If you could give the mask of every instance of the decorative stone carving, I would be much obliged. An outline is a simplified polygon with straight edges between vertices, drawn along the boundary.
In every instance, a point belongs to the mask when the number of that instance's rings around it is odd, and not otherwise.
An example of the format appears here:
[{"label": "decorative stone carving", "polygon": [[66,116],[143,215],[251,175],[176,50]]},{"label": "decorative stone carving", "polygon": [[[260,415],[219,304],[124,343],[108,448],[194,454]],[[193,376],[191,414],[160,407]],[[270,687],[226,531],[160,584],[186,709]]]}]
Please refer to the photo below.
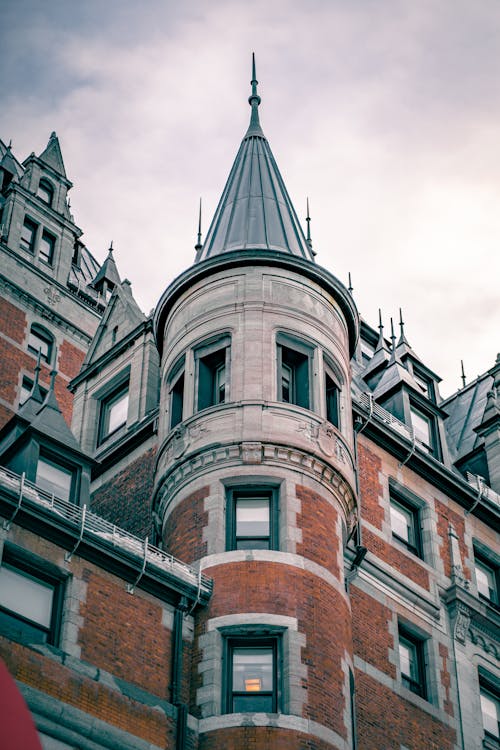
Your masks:
[{"label": "decorative stone carving", "polygon": [[242,449],[242,454],[241,456],[244,463],[249,464],[260,464],[262,461],[262,443],[258,442],[244,442],[241,447]]},{"label": "decorative stone carving", "polygon": [[469,628],[471,617],[470,611],[468,607],[457,601],[454,626],[454,635],[455,639],[464,644],[465,644]]},{"label": "decorative stone carving", "polygon": [[51,285],[50,285],[44,289],[44,293],[46,294],[46,298],[49,305],[54,306],[59,302],[61,298],[60,295],[55,288]]}]

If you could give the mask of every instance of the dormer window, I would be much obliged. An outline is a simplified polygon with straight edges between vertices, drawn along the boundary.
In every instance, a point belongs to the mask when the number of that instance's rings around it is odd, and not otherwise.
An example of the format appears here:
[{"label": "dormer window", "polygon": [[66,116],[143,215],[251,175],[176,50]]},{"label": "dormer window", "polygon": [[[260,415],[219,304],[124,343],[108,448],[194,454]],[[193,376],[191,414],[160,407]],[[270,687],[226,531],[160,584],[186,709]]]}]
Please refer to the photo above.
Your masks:
[{"label": "dormer window", "polygon": [[411,423],[413,430],[416,443],[422,449],[428,453],[438,458],[440,454],[435,422],[434,417],[430,414],[425,413],[410,403],[410,409]]},{"label": "dormer window", "polygon": [[424,395],[428,397],[431,401],[435,402],[435,390],[433,381],[428,377],[421,372],[413,365],[413,376],[414,380]]},{"label": "dormer window", "polygon": [[54,190],[51,184],[48,180],[42,178],[39,183],[37,191],[37,197],[41,199],[43,202],[49,206],[53,205],[52,204],[54,194]]},{"label": "dormer window", "polygon": [[38,459],[35,483],[40,488],[64,501],[69,502],[71,498],[71,491],[74,472],[68,468],[57,463],[42,455]]},{"label": "dormer window", "polygon": [[101,400],[99,426],[98,444],[103,443],[111,435],[116,432],[126,424],[128,415],[129,393],[129,387],[128,380],[110,394]]},{"label": "dormer window", "polygon": [[50,364],[52,357],[52,353],[54,341],[53,336],[44,328],[35,323],[31,327],[28,340],[28,351],[36,355],[40,352],[41,359]]}]

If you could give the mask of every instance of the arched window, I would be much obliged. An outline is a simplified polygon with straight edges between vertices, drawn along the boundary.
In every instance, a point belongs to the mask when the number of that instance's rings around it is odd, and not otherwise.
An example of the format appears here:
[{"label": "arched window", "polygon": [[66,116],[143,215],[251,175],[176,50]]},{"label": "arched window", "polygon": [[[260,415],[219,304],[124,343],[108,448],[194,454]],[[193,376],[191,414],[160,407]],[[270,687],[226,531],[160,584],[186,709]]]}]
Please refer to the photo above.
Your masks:
[{"label": "arched window", "polygon": [[52,204],[54,193],[54,189],[52,185],[49,181],[44,178],[42,178],[39,183],[37,191],[37,196],[45,203],[49,206],[53,205]]},{"label": "arched window", "polygon": [[41,326],[34,322],[31,327],[28,340],[28,351],[34,354],[38,354],[39,350],[43,360],[50,364],[52,357],[54,342],[54,338],[51,333]]}]

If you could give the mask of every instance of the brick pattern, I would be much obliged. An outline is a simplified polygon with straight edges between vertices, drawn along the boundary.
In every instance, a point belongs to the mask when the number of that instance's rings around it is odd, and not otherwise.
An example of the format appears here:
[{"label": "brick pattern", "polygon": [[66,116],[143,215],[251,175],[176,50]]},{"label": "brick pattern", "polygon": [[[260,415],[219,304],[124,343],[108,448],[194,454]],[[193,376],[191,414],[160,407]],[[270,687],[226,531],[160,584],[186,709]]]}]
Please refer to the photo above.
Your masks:
[{"label": "brick pattern", "polygon": [[79,373],[86,352],[66,340],[61,343],[58,356],[58,370],[71,380]]},{"label": "brick pattern", "polygon": [[137,595],[128,595],[122,582],[98,575],[89,568],[83,570],[83,578],[87,583],[86,602],[81,605],[80,612],[84,622],[79,634],[82,659],[110,672],[114,675],[137,685],[159,697],[168,700],[171,669],[171,632],[162,625],[162,607]]},{"label": "brick pattern", "polygon": [[297,515],[297,526],[302,530],[302,542],[297,544],[296,550],[298,554],[328,569],[335,577],[339,578],[339,565],[338,561],[339,543],[337,532],[337,523],[338,513],[332,505],[320,495],[298,484],[296,490],[297,496],[301,503],[301,513]]},{"label": "brick pattern", "polygon": [[363,527],[363,544],[371,552],[381,559],[388,563],[406,577],[425,589],[430,591],[430,581],[428,572],[418,558],[406,554],[394,544],[390,544],[369,530]]},{"label": "brick pattern", "polygon": [[151,532],[151,498],[153,486],[154,465],[156,452],[156,448],[151,448],[94,492],[91,501],[91,510],[112,523],[119,525],[131,533],[141,537],[149,536]]},{"label": "brick pattern", "polygon": [[405,700],[360,670],[356,670],[355,676],[356,684],[356,706],[358,747],[363,750],[399,750],[403,746],[410,750],[453,750],[455,741],[455,731],[442,723],[409,701]]},{"label": "brick pattern", "polygon": [[359,495],[361,507],[361,514],[363,518],[377,528],[381,530],[384,519],[384,508],[381,503],[381,499],[383,495],[383,489],[379,480],[379,474],[382,468],[382,462],[380,458],[368,448],[367,443],[360,439],[358,443],[358,467]]},{"label": "brick pattern", "polygon": [[171,554],[190,564],[198,560],[207,554],[207,543],[203,539],[203,529],[208,525],[208,514],[204,509],[204,500],[209,494],[209,487],[203,487],[186,497],[172,512],[168,517],[164,534],[164,548]]},{"label": "brick pattern", "polygon": [[338,746],[299,732],[275,727],[251,727],[236,727],[210,732],[200,735],[199,750],[335,750]]},{"label": "brick pattern", "polygon": [[351,589],[351,600],[353,631],[353,650],[355,655],[393,678],[396,678],[396,667],[389,659],[389,650],[394,649],[394,639],[389,630],[389,623],[393,621],[392,611],[352,584]]},{"label": "brick pattern", "polygon": [[[343,737],[347,736],[344,718],[343,696],[345,675],[342,669],[342,661],[351,650],[351,621],[348,603],[342,595],[320,578],[308,572],[280,564],[261,561],[247,561],[208,568],[203,572],[214,578],[214,594],[207,611],[202,612],[197,628],[198,637],[204,631],[204,620],[229,613],[248,612],[267,612],[297,618],[299,631],[305,635],[306,643],[302,650],[302,660],[308,669],[308,676],[301,681],[304,692],[304,717],[325,725]],[[192,702],[195,702],[196,689],[202,685],[201,677],[196,673],[201,654],[194,650]],[[335,710],[332,710],[332,696],[335,696]]]},{"label": "brick pattern", "polygon": [[4,298],[0,298],[0,319],[2,322],[1,330],[3,335],[20,344],[24,342],[26,325],[26,316],[23,311]]},{"label": "brick pattern", "polygon": [[454,711],[450,693],[451,681],[449,669],[449,650],[443,643],[439,643],[439,654],[442,660],[442,668],[440,671],[441,683],[445,691],[444,709],[452,718],[454,715]]},{"label": "brick pattern", "polygon": [[90,715],[141,738],[146,741],[170,750],[174,749],[174,726],[172,720],[159,710],[123,696],[120,692],[74,672],[69,668],[27,647],[0,637],[0,655],[13,677],[23,683],[32,686],[46,694],[86,712]]},{"label": "brick pattern", "polygon": [[440,555],[443,562],[445,575],[449,578],[451,577],[451,556],[448,532],[450,522],[454,527],[459,539],[459,546],[462,560],[464,576],[471,581],[471,570],[465,565],[468,555],[468,551],[464,541],[465,533],[465,523],[462,515],[454,511],[448,506],[435,498],[435,507],[437,518],[437,528],[438,534],[441,540],[440,549]]}]

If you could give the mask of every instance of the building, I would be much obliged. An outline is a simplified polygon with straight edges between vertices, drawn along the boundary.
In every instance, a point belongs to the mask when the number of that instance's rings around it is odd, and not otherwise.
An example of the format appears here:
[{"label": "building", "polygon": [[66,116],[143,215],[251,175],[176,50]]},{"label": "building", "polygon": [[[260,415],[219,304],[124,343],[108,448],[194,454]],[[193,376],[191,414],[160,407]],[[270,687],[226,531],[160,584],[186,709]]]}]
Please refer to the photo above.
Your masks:
[{"label": "building", "polygon": [[198,238],[195,263],[168,285],[153,315],[146,317],[135,303],[129,281],[121,281],[111,250],[101,268],[83,244],[65,198],[69,185],[55,134],[40,157],[30,156],[22,165],[0,141],[2,188],[2,428],[0,432],[0,652],[33,713],[45,750],[109,748],[383,750],[475,750],[499,747],[499,666],[500,359],[483,375],[443,402],[439,394],[439,377],[413,352],[401,320],[399,337],[361,321],[349,289],[315,261],[310,235],[302,230],[261,125],[254,68],[250,121],[204,243]]}]

